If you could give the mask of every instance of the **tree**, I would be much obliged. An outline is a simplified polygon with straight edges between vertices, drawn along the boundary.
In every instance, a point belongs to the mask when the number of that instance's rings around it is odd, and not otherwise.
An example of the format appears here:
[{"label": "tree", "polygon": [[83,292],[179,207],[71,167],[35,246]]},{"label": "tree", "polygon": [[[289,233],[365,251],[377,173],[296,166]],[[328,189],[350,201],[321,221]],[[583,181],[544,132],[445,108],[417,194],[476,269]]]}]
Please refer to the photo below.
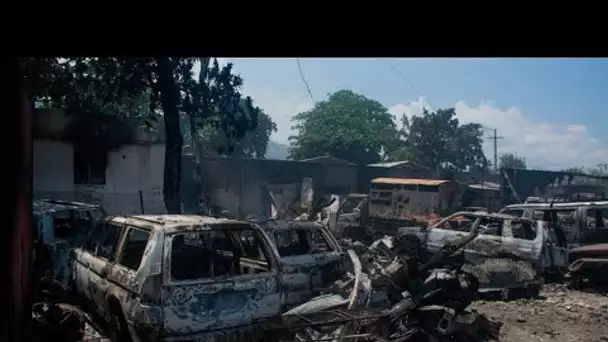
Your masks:
[{"label": "tree", "polygon": [[456,117],[455,108],[439,109],[433,113],[425,109],[422,116],[413,116],[410,120],[404,114],[402,118],[403,127],[400,132],[399,139],[389,154],[392,160],[409,160],[433,169],[440,168],[446,170],[464,171],[468,169],[487,169],[488,161],[482,149],[483,133],[481,125],[473,123],[461,125]]},{"label": "tree", "polygon": [[326,101],[317,102],[313,109],[295,115],[292,120],[296,122],[295,127],[296,135],[290,137],[290,158],[298,160],[323,155],[328,155],[355,163],[364,164],[372,163],[381,160],[383,153],[397,133],[393,117],[383,105],[376,101],[348,90],[340,90],[328,96]]},{"label": "tree", "polygon": [[[265,156],[271,134],[277,131],[277,127],[275,123],[263,110],[259,109],[257,127],[252,131],[246,133],[243,138],[234,145],[233,156],[245,157],[263,159]],[[226,146],[231,145],[220,132],[211,125],[207,124],[203,124],[197,131],[198,138],[205,150],[212,151],[221,155],[229,155]],[[191,133],[188,133],[186,140],[191,143]]]},{"label": "tree", "polygon": [[499,167],[502,168],[513,168],[526,169],[527,167],[525,158],[512,153],[505,153],[500,156],[499,161]]}]

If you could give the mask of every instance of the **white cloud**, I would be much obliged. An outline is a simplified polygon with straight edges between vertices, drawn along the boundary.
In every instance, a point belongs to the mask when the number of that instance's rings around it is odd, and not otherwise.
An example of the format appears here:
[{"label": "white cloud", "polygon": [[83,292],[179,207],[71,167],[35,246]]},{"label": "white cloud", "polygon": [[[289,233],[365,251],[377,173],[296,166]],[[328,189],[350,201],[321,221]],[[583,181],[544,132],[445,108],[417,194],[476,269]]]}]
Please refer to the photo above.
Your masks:
[{"label": "white cloud", "polygon": [[[288,144],[288,138],[293,132],[291,128],[293,124],[291,120],[292,116],[300,112],[308,110],[313,107],[312,101],[304,94],[301,95],[289,94],[273,88],[259,88],[248,86],[248,82],[244,82],[243,93],[253,98],[254,104],[263,109],[266,114],[268,114],[277,125],[278,132],[272,133],[271,140],[284,144]],[[230,58],[218,58],[218,64],[223,65],[229,61],[235,62],[234,72],[238,74],[238,59]]]},{"label": "white cloud", "polygon": [[409,117],[414,116],[418,116],[422,114],[424,109],[431,110],[432,108],[427,102],[424,97],[419,97],[417,100],[413,101],[408,104],[398,104],[390,107],[389,110],[390,113],[395,116],[396,121],[399,122],[403,114],[405,114]]},{"label": "white cloud", "polygon": [[[503,137],[498,143],[498,154],[509,152],[525,157],[529,167],[535,167],[549,169],[560,169],[575,166],[594,166],[600,163],[605,163],[608,158],[608,148],[602,145],[599,140],[589,135],[586,126],[581,124],[573,124],[562,126],[540,122],[535,122],[526,117],[519,108],[514,107],[504,110],[494,107],[492,102],[486,101],[477,106],[471,106],[463,101],[459,101],[454,105],[458,117],[462,123],[479,123],[488,128],[496,128],[498,135]],[[398,104],[389,108],[390,112],[400,118],[401,114],[405,113],[409,116],[421,114],[423,107],[430,108],[423,97],[408,104]],[[491,160],[493,157],[493,141],[488,138],[484,144],[486,154]],[[491,132],[487,132],[489,137]]]},{"label": "white cloud", "polygon": [[[608,147],[603,146],[599,140],[589,135],[585,125],[575,123],[565,126],[533,121],[515,106],[504,110],[497,108],[493,102],[484,100],[477,106],[471,106],[463,101],[458,101],[454,106],[458,116],[462,123],[478,122],[488,128],[496,128],[502,139],[498,141],[498,153],[515,153],[526,158],[528,166],[549,169],[560,169],[575,166],[593,166],[608,161]],[[287,138],[293,133],[291,129],[292,123],[291,118],[294,114],[312,108],[312,103],[305,93],[299,95],[286,93],[280,89],[267,87],[263,88],[249,87],[245,81],[244,93],[251,96],[254,100],[277,123],[278,131],[271,138],[276,142],[287,143]],[[394,115],[398,124],[403,113],[409,116],[420,115],[424,108],[433,110],[424,97],[406,104],[398,104],[390,107],[389,111]],[[493,159],[493,142],[486,138],[484,149],[488,158]],[[217,58],[221,65],[229,61],[236,62],[234,71],[238,73],[238,59],[228,58]],[[486,136],[491,136],[489,130]]]}]

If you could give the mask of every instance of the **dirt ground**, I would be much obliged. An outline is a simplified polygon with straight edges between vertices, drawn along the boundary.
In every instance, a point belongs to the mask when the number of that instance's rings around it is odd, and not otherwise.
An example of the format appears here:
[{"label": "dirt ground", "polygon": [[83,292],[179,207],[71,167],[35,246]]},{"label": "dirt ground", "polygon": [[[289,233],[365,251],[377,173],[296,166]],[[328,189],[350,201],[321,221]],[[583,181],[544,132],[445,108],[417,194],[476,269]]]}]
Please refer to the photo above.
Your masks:
[{"label": "dirt ground", "polygon": [[585,292],[570,290],[561,285],[555,285],[551,284],[544,287],[540,298],[532,300],[519,300],[507,302],[501,301],[479,301],[473,304],[471,308],[492,318],[504,323],[501,332],[500,342],[529,342],[544,341],[567,342],[608,342],[608,297],[605,293]]},{"label": "dirt ground", "polygon": [[[575,291],[567,289],[564,285],[546,285],[541,293],[541,297],[533,300],[497,301],[477,301],[470,308],[504,323],[501,332],[500,342],[608,342],[608,295],[605,293]],[[108,342],[110,341],[88,325],[84,341],[94,342]]]}]

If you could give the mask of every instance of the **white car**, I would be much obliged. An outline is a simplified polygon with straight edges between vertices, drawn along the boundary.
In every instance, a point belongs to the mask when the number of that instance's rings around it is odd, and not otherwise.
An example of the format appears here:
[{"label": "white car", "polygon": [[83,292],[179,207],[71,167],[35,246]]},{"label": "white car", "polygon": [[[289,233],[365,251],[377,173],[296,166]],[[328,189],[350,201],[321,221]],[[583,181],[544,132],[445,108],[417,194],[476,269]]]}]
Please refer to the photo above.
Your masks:
[{"label": "white car", "polygon": [[93,231],[83,247],[72,250],[71,256],[74,260],[72,284],[74,292],[110,323],[116,341],[149,341],[202,340],[228,334],[243,336],[254,332],[251,324],[255,319],[279,315],[282,311],[281,265],[278,251],[265,232],[254,223],[200,216],[176,215],[143,215],[139,216],[116,216],[103,219]]}]

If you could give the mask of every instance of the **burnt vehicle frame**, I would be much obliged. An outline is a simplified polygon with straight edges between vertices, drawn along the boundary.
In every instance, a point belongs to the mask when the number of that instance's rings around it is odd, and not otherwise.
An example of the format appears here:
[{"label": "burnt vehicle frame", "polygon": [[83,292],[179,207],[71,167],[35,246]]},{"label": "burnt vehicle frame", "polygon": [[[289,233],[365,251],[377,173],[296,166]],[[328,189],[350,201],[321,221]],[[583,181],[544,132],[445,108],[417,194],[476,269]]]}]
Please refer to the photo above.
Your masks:
[{"label": "burnt vehicle frame", "polygon": [[102,217],[106,215],[104,208],[100,205],[88,203],[53,199],[35,199],[32,204],[33,210],[32,230],[34,273],[36,279],[41,278],[47,270],[51,270],[53,276],[66,286],[70,276],[69,255],[70,249],[81,245]]},{"label": "burnt vehicle frame", "polygon": [[[495,340],[498,336],[501,324],[488,320],[476,313],[464,310],[476,296],[478,284],[473,276],[457,269],[453,270],[441,269],[445,261],[474,238],[474,229],[471,235],[451,244],[446,244],[426,263],[422,265],[408,262],[399,257],[382,266],[378,264],[365,267],[353,257],[355,272],[365,279],[363,271],[375,273],[375,267],[380,267],[384,270],[371,281],[372,286],[365,280],[350,287],[349,301],[339,295],[318,297],[285,313],[280,317],[275,317],[258,321],[261,330],[265,330],[264,341],[472,341]],[[371,296],[377,291],[384,291],[382,284],[390,284],[397,289],[397,294],[387,309],[381,309],[376,306],[369,310]],[[369,291],[357,292],[357,284]],[[348,254],[355,254],[350,249]]]},{"label": "burnt vehicle frame", "polygon": [[[258,226],[249,222],[190,215],[140,215],[136,216],[119,216],[104,218],[83,247],[73,250],[74,266],[73,289],[84,304],[108,322],[116,340],[211,340],[227,336],[247,336],[254,333],[251,324],[253,319],[280,314],[283,310],[281,304],[281,269],[278,252],[264,231]],[[248,244],[250,235],[254,239],[262,260],[256,260],[247,253],[254,253]],[[132,240],[134,230],[140,236]]]},{"label": "burnt vehicle frame", "polygon": [[[451,256],[453,264],[465,264],[464,269],[475,274],[480,280],[480,291],[502,290],[511,288],[532,287],[537,291],[542,281],[541,276],[555,272],[563,272],[567,266],[567,246],[557,240],[546,222],[533,220],[502,214],[479,212],[457,212],[428,227],[405,227],[400,229],[394,243],[410,255],[414,255],[423,262],[427,260],[444,246],[466,238],[471,239],[459,252]],[[491,280],[487,273],[491,272],[502,273],[501,269],[510,270],[516,276],[511,279]]]},{"label": "burnt vehicle frame", "polygon": [[569,285],[575,288],[579,288],[585,285],[604,285],[608,284],[608,244],[597,244],[593,245],[587,245],[574,248],[569,251],[569,259],[571,263],[568,268],[568,272],[567,277]]},{"label": "burnt vehicle frame", "polygon": [[560,230],[564,232],[564,237],[570,247],[575,247],[583,245],[601,243],[608,243],[608,201],[603,194],[600,196],[596,196],[594,201],[586,198],[581,199],[571,196],[564,196],[537,198],[534,202],[515,204],[504,207],[500,212],[506,214],[533,219],[546,221],[555,226],[560,226]]},{"label": "burnt vehicle frame", "polygon": [[268,235],[279,253],[282,272],[282,284],[285,289],[282,300],[285,309],[305,302],[311,298],[329,282],[328,278],[332,278],[341,271],[345,257],[344,253],[337,240],[326,227],[316,222],[296,220],[270,220],[259,224]]}]

